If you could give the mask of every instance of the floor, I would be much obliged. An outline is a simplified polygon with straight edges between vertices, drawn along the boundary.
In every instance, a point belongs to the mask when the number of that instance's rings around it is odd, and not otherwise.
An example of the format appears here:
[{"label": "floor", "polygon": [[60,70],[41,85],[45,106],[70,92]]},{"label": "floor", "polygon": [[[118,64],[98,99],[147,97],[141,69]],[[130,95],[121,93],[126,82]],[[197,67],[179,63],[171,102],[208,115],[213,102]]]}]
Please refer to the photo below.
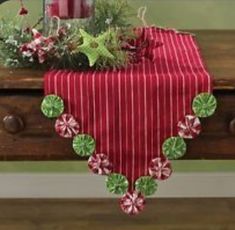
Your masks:
[{"label": "floor", "polygon": [[235,230],[235,199],[157,199],[149,200],[145,210],[141,215],[133,217],[126,216],[120,212],[117,204],[117,200],[0,200],[0,230],[92,230],[158,230]]}]

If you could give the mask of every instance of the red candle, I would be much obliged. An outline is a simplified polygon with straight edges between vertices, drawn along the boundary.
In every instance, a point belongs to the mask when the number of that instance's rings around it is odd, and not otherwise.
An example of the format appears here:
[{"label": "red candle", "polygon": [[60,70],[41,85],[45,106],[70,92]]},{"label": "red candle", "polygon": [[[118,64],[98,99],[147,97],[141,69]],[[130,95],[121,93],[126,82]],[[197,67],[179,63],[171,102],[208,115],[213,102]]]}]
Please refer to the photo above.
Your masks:
[{"label": "red candle", "polygon": [[48,17],[51,17],[56,16],[62,19],[67,19],[84,18],[88,18],[92,16],[94,9],[94,1],[92,0],[51,0],[46,4],[46,8]]}]

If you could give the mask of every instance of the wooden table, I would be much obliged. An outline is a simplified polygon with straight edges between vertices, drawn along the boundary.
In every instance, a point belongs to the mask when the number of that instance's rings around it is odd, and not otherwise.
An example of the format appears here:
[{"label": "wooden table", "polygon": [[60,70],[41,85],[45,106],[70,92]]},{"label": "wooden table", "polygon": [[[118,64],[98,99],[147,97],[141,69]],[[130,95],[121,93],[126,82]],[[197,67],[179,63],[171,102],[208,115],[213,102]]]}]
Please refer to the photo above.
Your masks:
[{"label": "wooden table", "polygon": [[[43,116],[40,111],[40,104],[43,97],[43,71],[29,70],[17,70],[0,68],[0,119],[1,123],[0,132],[0,160],[63,160],[80,159],[73,152],[71,145],[71,140],[65,140],[58,137],[53,128],[54,123]],[[217,112],[213,117],[203,120],[203,134],[198,138],[188,142],[188,152],[185,158],[190,159],[235,159],[235,31],[191,31],[196,35],[202,50],[202,54],[210,72],[214,77],[214,92],[217,97],[219,105]]]}]

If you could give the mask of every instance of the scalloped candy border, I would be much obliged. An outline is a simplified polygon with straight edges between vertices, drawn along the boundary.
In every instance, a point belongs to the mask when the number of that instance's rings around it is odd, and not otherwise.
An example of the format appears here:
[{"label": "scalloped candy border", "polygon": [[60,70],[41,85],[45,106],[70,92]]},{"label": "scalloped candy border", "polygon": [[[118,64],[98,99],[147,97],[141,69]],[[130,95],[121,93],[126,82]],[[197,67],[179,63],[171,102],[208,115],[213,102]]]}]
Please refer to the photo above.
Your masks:
[{"label": "scalloped candy border", "polygon": [[156,192],[158,185],[156,180],[166,180],[171,176],[172,172],[171,160],[179,159],[185,155],[187,150],[187,146],[184,139],[192,139],[198,136],[201,131],[201,127],[200,118],[204,118],[213,115],[216,110],[217,104],[216,98],[212,94],[206,93],[201,93],[194,98],[192,104],[192,110],[195,114],[188,114],[181,120],[177,123],[178,132],[178,136],[169,137],[163,143],[162,148],[163,156],[155,158],[149,163],[148,175],[140,176],[135,182],[135,191],[129,190],[129,183],[125,175],[113,172],[113,166],[106,154],[102,153],[95,153],[96,146],[96,142],[94,138],[88,134],[80,134],[80,125],[72,115],[68,114],[63,114],[64,110],[64,106],[63,99],[56,95],[49,95],[44,98],[41,105],[42,113],[49,118],[57,118],[55,126],[56,131],[61,137],[73,139],[72,146],[76,154],[82,157],[89,157],[88,162],[89,169],[95,174],[107,176],[106,181],[106,186],[109,192],[122,196],[120,199],[120,207],[125,214],[132,215],[137,215],[145,208],[145,196],[151,196]]}]

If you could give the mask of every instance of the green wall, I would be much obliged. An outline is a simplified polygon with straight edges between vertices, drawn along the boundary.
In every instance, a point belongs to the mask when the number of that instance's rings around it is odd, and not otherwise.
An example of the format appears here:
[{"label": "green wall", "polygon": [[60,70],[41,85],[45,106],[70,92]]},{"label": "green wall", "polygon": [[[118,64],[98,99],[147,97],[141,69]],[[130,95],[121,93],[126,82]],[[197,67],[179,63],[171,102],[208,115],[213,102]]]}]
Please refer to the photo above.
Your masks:
[{"label": "green wall", "polygon": [[148,6],[147,18],[150,24],[152,23],[155,24],[168,27],[173,27],[183,29],[235,29],[235,15],[234,11],[235,7],[235,0],[132,0],[131,2],[137,6],[144,5]]},{"label": "green wall", "polygon": [[[235,15],[234,11],[235,7],[235,0],[130,0],[132,7],[136,9],[141,6],[147,6],[148,8],[147,17],[149,24],[154,24],[162,26],[179,28],[180,29],[235,29]],[[24,0],[26,4],[29,8],[31,13],[30,17],[33,21],[42,13],[41,8],[42,0]],[[7,15],[11,17],[15,16],[18,8],[16,7],[18,0],[10,0],[9,2],[1,5],[0,8],[0,16]]]}]

